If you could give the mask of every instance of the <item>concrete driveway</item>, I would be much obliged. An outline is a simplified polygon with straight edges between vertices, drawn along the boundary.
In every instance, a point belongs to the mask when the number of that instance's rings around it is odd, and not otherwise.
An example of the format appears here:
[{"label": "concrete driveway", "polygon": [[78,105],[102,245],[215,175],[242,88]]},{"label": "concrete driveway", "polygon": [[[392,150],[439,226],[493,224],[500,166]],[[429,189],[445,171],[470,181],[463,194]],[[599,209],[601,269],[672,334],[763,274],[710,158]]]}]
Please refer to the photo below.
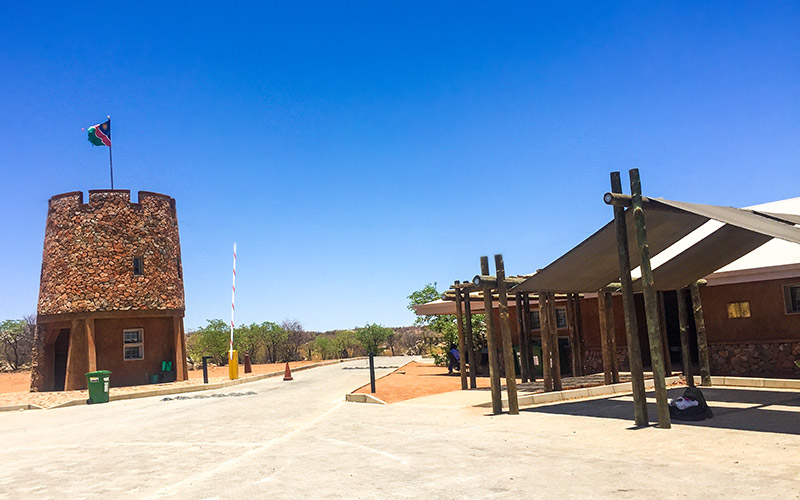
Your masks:
[{"label": "concrete driveway", "polygon": [[[365,360],[296,372],[292,383],[273,378],[220,391],[225,397],[164,401],[152,398],[53,410],[0,414],[0,498],[438,498],[775,498],[800,498],[800,436],[695,426],[676,426],[671,430],[647,429],[629,430],[630,422],[620,419],[524,410],[520,416],[489,416],[481,409],[412,402],[386,406],[343,402],[344,394],[369,381]],[[402,358],[376,358],[380,376],[409,360]]]}]

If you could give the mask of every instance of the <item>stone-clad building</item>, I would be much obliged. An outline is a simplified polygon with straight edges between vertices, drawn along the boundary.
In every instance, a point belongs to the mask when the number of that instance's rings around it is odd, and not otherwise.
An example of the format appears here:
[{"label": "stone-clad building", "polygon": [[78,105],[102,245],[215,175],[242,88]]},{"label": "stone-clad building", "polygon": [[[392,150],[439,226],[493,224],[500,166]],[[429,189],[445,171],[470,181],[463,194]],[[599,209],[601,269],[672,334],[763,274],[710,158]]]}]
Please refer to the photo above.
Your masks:
[{"label": "stone-clad building", "polygon": [[163,361],[171,361],[178,381],[187,379],[185,338],[183,327],[185,304],[178,225],[174,199],[162,194],[140,191],[137,203],[131,203],[129,190],[91,190],[87,204],[81,191],[57,195],[49,199],[37,311],[39,326],[36,339],[31,384],[31,391],[69,390],[86,388],[86,371],[111,370],[111,386],[144,384],[161,371]]}]

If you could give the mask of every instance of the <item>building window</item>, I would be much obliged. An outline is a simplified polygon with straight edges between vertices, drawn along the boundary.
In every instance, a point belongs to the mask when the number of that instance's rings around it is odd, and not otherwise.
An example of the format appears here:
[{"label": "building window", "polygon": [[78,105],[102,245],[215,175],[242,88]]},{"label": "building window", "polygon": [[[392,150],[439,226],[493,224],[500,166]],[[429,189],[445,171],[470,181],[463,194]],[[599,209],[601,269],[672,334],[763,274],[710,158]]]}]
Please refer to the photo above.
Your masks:
[{"label": "building window", "polygon": [[748,318],[751,316],[750,311],[750,306],[749,301],[742,301],[736,302],[728,303],[728,318],[736,319],[739,318]]},{"label": "building window", "polygon": [[539,311],[538,310],[534,310],[530,312],[530,316],[531,328],[533,330],[538,330],[541,328],[540,321]]},{"label": "building window", "polygon": [[795,313],[800,313],[800,285],[792,285],[784,287],[784,296],[785,300],[786,312],[790,314]]},{"label": "building window", "polygon": [[141,360],[144,358],[143,335],[143,328],[138,328],[136,329],[125,329],[123,332],[124,341],[123,348],[124,360]]},{"label": "building window", "polygon": [[566,309],[556,309],[556,318],[557,328],[567,328],[567,318]]},{"label": "building window", "polygon": [[134,276],[139,276],[143,275],[143,261],[142,257],[134,257],[133,260],[133,272]]}]

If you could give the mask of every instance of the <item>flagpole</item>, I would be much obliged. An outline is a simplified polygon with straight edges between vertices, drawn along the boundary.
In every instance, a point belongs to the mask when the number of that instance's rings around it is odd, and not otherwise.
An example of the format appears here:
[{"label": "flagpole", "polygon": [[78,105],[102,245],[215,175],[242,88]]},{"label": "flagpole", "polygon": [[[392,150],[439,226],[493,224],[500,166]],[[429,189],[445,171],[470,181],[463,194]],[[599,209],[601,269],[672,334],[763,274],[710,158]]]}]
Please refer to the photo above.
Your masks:
[{"label": "flagpole", "polygon": [[111,187],[112,191],[114,189],[113,174],[113,168],[112,155],[111,146],[109,146],[109,153],[110,171],[111,183]]},{"label": "flagpole", "polygon": [[[110,169],[111,187],[112,191],[114,189],[113,174],[113,168],[112,153],[111,144],[109,144],[109,155]],[[107,117],[109,121],[109,129],[110,127],[110,115]]]}]

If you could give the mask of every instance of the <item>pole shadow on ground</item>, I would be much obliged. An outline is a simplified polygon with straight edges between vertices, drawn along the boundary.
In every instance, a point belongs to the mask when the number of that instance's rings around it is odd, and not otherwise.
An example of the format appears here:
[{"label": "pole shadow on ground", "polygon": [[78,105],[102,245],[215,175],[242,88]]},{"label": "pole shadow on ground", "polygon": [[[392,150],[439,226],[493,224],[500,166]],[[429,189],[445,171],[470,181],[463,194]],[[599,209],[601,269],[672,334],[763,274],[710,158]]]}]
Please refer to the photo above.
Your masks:
[{"label": "pole shadow on ground", "polygon": [[[702,388],[703,393],[714,414],[713,418],[696,422],[673,420],[672,424],[776,433],[800,435],[800,393],[784,391],[754,390],[723,388]],[[633,401],[629,393],[606,398],[571,402],[525,409],[525,412],[618,419],[633,422]],[[673,388],[667,392],[670,399],[677,398],[682,395],[685,388]],[[648,402],[648,415],[656,416],[655,403]],[[651,391],[646,394],[649,400],[655,398],[654,393]],[[650,423],[655,422],[651,416]]]}]

